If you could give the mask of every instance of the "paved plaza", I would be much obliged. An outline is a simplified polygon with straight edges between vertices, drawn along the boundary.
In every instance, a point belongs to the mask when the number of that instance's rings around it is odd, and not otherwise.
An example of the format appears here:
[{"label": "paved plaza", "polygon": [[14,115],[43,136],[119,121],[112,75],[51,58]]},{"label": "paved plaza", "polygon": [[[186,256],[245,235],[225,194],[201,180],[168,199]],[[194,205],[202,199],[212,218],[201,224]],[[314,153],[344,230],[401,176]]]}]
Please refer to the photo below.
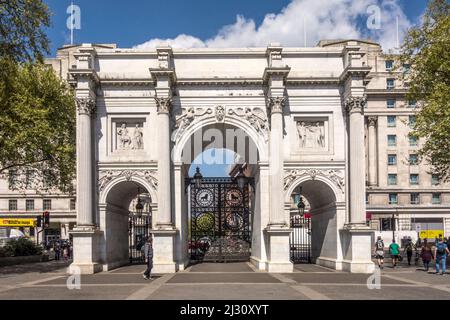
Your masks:
[{"label": "paved plaza", "polygon": [[256,271],[249,263],[203,264],[195,265],[175,274],[155,275],[151,281],[144,280],[141,275],[145,268],[141,265],[126,266],[112,271],[91,275],[81,276],[81,288],[69,290],[67,285],[66,262],[48,262],[42,263],[0,268],[0,300],[31,299],[69,300],[88,299],[108,300],[112,299],[129,300],[279,300],[334,300],[338,299],[423,300],[450,299],[450,274],[443,276],[424,272],[421,267],[403,265],[395,270],[388,266],[381,272],[381,289],[368,289],[367,280],[370,275],[339,272],[315,265],[296,265],[294,274],[272,274]]}]

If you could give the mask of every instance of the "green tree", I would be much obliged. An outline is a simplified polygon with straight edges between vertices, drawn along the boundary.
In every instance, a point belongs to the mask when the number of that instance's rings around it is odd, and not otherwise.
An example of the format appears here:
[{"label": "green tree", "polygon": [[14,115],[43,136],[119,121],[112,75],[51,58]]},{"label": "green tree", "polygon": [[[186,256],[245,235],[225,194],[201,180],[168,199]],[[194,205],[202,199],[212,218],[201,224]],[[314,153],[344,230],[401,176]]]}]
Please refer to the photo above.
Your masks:
[{"label": "green tree", "polygon": [[7,58],[17,62],[30,62],[34,60],[42,60],[43,54],[49,52],[49,42],[44,29],[50,25],[50,12],[46,4],[39,0],[0,0],[0,56],[2,59]]},{"label": "green tree", "polygon": [[424,138],[424,143],[419,154],[432,165],[432,171],[444,181],[448,181],[450,177],[450,89],[450,6],[447,0],[431,0],[423,17],[421,24],[409,30],[401,49],[400,61],[404,64],[411,66],[410,71],[404,75],[409,84],[407,99],[420,102],[420,109],[418,113],[412,135],[418,138]]},{"label": "green tree", "polygon": [[0,174],[12,169],[26,167],[35,169],[41,172],[46,172],[51,178],[48,182],[50,186],[57,186],[63,189],[71,185],[75,170],[75,105],[73,97],[67,84],[58,78],[51,67],[41,64],[30,64],[20,65],[12,64],[8,82],[0,82],[0,104],[2,108],[0,114]]},{"label": "green tree", "polygon": [[72,185],[75,169],[75,107],[73,95],[68,86],[58,78],[51,68],[43,63],[43,56],[48,53],[49,43],[44,29],[50,25],[50,11],[42,0],[0,0],[0,163],[0,174],[4,174],[13,169],[35,169],[41,173],[45,172],[47,177],[46,181],[47,187],[58,187],[65,190]]}]

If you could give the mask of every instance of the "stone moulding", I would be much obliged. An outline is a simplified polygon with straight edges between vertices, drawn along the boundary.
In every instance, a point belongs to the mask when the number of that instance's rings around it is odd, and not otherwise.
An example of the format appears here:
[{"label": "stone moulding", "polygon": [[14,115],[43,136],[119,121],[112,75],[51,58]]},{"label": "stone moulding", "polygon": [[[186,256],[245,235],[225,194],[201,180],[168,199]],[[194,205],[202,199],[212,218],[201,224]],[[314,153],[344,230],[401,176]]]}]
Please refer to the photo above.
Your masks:
[{"label": "stone moulding", "polygon": [[269,128],[267,114],[262,108],[256,107],[252,108],[248,107],[226,107],[219,105],[220,106],[208,107],[190,107],[182,108],[181,115],[175,116],[175,123],[173,128],[172,139],[173,142],[178,143],[184,132],[192,125],[203,119],[214,117],[217,123],[224,123],[227,117],[239,119],[241,121],[245,121],[253,127],[258,134],[262,135],[265,141],[267,141],[269,136]]},{"label": "stone moulding", "polygon": [[311,180],[315,180],[317,176],[324,177],[333,182],[341,191],[343,194],[345,191],[345,181],[344,177],[345,175],[344,170],[328,169],[293,169],[291,170],[286,170],[284,178],[284,190],[288,190],[289,188],[296,179],[300,177],[307,177],[311,179]]},{"label": "stone moulding", "polygon": [[108,185],[114,180],[121,177],[125,177],[126,181],[133,181],[133,178],[136,177],[142,178],[149,182],[152,188],[156,191],[158,186],[158,181],[156,177],[158,171],[154,170],[143,170],[134,169],[132,170],[130,169],[124,170],[106,169],[99,171],[98,187],[100,192],[104,190],[106,187]]}]

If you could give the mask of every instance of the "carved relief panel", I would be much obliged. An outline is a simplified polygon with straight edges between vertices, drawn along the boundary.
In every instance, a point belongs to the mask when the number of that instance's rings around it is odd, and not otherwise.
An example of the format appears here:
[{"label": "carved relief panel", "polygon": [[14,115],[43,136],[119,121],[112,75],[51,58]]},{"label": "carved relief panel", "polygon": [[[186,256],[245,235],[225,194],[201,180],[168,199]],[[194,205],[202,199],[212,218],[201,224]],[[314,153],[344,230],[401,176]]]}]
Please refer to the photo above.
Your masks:
[{"label": "carved relief panel", "polygon": [[135,151],[144,150],[144,129],[145,119],[112,119],[112,140],[112,152],[118,151],[135,150]]},{"label": "carved relief panel", "polygon": [[302,152],[326,152],[330,151],[330,138],[329,117],[299,117],[294,119],[295,120],[295,124],[297,140],[297,147],[296,149]]}]

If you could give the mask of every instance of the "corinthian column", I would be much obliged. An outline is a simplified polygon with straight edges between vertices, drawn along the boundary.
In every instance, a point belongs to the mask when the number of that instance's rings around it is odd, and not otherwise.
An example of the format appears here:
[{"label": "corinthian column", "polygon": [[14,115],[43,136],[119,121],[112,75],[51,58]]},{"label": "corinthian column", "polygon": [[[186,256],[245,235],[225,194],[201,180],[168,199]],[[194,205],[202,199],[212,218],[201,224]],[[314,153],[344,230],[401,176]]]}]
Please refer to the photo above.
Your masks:
[{"label": "corinthian column", "polygon": [[377,145],[376,136],[377,116],[369,116],[368,119],[368,162],[369,168],[368,175],[369,185],[374,187],[377,183],[377,164],[376,159]]},{"label": "corinthian column", "polygon": [[365,148],[364,139],[364,107],[366,98],[361,96],[350,96],[346,101],[346,107],[349,114],[349,153],[350,203],[350,225],[365,225],[366,219],[365,196],[365,156],[364,152]]},{"label": "corinthian column", "polygon": [[270,97],[269,101],[271,125],[270,138],[270,161],[269,165],[270,183],[270,220],[269,225],[276,227],[286,227],[288,226],[284,211],[283,186],[283,171],[284,163],[282,145],[283,147],[283,116],[282,112],[285,104],[285,97]]},{"label": "corinthian column", "polygon": [[158,110],[158,153],[159,157],[158,162],[158,212],[156,224],[156,227],[162,229],[170,229],[173,227],[171,213],[171,174],[170,170],[171,164],[170,139],[170,119],[171,105],[172,101],[170,97],[155,97]]},{"label": "corinthian column", "polygon": [[93,185],[92,140],[91,117],[95,112],[95,100],[90,97],[81,97],[76,99],[77,109],[78,113],[77,120],[77,140],[76,144],[77,156],[77,227],[92,227],[95,225],[93,205]]}]

